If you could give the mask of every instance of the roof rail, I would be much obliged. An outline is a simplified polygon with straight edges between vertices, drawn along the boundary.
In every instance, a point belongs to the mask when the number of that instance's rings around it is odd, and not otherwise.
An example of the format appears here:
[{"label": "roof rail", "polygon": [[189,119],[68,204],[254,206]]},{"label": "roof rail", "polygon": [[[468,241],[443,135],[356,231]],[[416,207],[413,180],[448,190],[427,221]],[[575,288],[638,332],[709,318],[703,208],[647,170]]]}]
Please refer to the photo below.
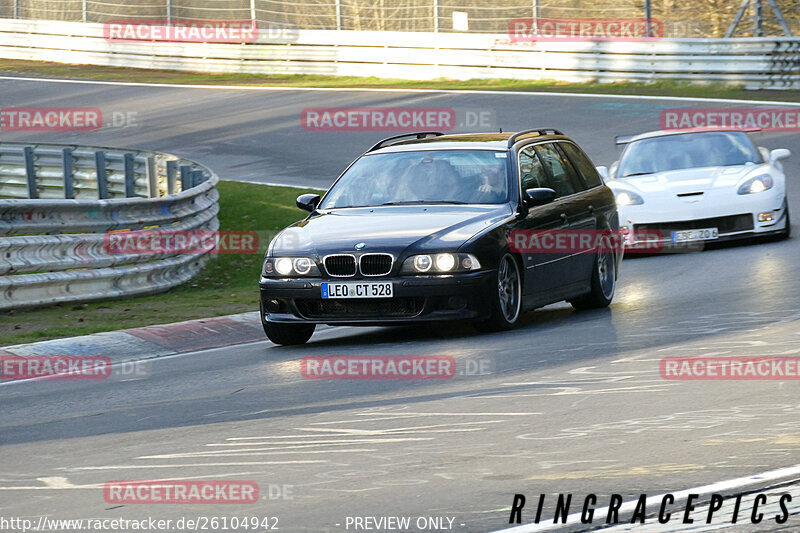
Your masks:
[{"label": "roof rail", "polygon": [[536,129],[531,129],[525,130],[515,133],[509,137],[508,142],[509,149],[522,136],[535,133],[542,136],[550,134],[559,135],[564,135],[561,131],[554,128],[540,128]]},{"label": "roof rail", "polygon": [[445,133],[432,131],[426,131],[422,132],[417,132],[402,134],[386,138],[373,145],[367,152],[367,153],[395,143],[393,141],[397,142],[406,137],[414,137],[417,139],[422,139],[431,136],[441,136]]},{"label": "roof rail", "polygon": [[624,136],[616,136],[615,139],[615,144],[618,145],[622,145],[630,143],[632,140],[636,135],[626,135]]}]

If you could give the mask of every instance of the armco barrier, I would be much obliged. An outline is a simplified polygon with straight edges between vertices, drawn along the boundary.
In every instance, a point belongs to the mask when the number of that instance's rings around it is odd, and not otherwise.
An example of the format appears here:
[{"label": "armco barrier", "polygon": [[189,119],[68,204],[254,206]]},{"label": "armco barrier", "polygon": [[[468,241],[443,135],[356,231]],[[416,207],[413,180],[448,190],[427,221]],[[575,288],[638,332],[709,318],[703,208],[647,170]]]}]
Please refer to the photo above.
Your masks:
[{"label": "armco barrier", "polygon": [[216,190],[217,176],[205,166],[167,154],[103,148],[0,142],[0,311],[63,302],[85,301],[159,292],[186,281],[202,269],[208,254],[112,254],[104,244],[105,232],[148,229],[170,232],[190,230],[218,230],[218,194]]},{"label": "armco barrier", "polygon": [[548,79],[577,82],[594,81],[608,82],[670,80],[740,84],[752,88],[797,88],[800,84],[800,38],[667,39],[635,42],[512,42],[508,35],[486,34],[312,30],[263,31],[256,43],[109,42],[104,37],[102,24],[90,23],[0,19],[0,58],[53,61],[67,63],[224,73],[228,72],[278,74],[323,74],[345,76],[375,76],[411,79],[452,78],[456,79],[485,78]]}]

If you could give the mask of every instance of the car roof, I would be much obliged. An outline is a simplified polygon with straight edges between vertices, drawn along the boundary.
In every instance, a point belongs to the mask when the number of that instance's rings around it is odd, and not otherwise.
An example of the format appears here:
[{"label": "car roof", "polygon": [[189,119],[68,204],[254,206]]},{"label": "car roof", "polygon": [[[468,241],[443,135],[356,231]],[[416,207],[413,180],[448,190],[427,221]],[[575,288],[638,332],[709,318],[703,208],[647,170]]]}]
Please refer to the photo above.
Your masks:
[{"label": "car roof", "polygon": [[659,137],[663,137],[691,133],[717,133],[724,132],[728,133],[732,132],[747,133],[762,131],[758,128],[730,128],[711,127],[707,128],[697,128],[674,130],[656,130],[633,135],[621,136],[615,137],[615,143],[618,145],[628,144],[639,140]]},{"label": "car roof", "polygon": [[[397,141],[369,152],[371,154],[427,150],[471,149],[476,150],[499,150],[506,151],[508,147],[508,141],[516,132],[508,132],[506,133],[479,133],[451,134],[431,136],[419,139],[415,138]],[[534,132],[518,137],[522,139],[530,135],[534,136],[538,140],[564,140],[569,138],[562,135],[543,135]]]}]

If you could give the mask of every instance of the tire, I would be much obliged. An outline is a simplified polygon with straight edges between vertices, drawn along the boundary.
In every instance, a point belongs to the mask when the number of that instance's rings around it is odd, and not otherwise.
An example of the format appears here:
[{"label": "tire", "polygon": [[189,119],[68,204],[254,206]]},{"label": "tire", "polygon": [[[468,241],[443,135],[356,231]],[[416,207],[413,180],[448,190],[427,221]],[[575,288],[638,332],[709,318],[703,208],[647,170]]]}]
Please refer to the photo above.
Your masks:
[{"label": "tire", "polygon": [[264,330],[270,341],[278,345],[297,345],[306,343],[314,333],[316,326],[315,324],[288,324],[269,322],[263,322]]},{"label": "tire", "polygon": [[479,330],[486,332],[505,331],[513,329],[517,324],[522,308],[522,281],[519,264],[511,253],[505,253],[498,264],[498,269],[490,296],[491,300],[491,313],[490,318],[476,324]]},{"label": "tire", "polygon": [[616,267],[614,253],[606,251],[597,253],[591,279],[591,290],[587,294],[568,301],[574,308],[579,310],[604,308],[609,306],[613,298],[616,285]]},{"label": "tire", "polygon": [[791,234],[791,228],[790,213],[789,209],[788,200],[786,200],[786,225],[785,229],[779,235],[779,239],[786,239],[790,238]]}]

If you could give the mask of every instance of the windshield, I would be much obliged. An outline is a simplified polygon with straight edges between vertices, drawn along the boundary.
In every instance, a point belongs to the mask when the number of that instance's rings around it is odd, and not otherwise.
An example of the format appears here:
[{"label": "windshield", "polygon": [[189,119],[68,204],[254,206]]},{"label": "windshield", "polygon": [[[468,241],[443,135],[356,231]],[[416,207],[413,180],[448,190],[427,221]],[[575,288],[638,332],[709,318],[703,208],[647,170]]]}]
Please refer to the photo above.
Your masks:
[{"label": "windshield", "polygon": [[617,175],[623,177],[667,171],[696,168],[744,165],[750,163],[755,164],[762,163],[762,159],[747,136],[740,132],[705,132],[701,133],[691,133],[638,140],[630,144],[623,154]]},{"label": "windshield", "polygon": [[421,203],[496,204],[508,201],[509,183],[506,152],[483,150],[425,150],[367,155],[355,162],[329,191],[320,207],[324,209]]}]

